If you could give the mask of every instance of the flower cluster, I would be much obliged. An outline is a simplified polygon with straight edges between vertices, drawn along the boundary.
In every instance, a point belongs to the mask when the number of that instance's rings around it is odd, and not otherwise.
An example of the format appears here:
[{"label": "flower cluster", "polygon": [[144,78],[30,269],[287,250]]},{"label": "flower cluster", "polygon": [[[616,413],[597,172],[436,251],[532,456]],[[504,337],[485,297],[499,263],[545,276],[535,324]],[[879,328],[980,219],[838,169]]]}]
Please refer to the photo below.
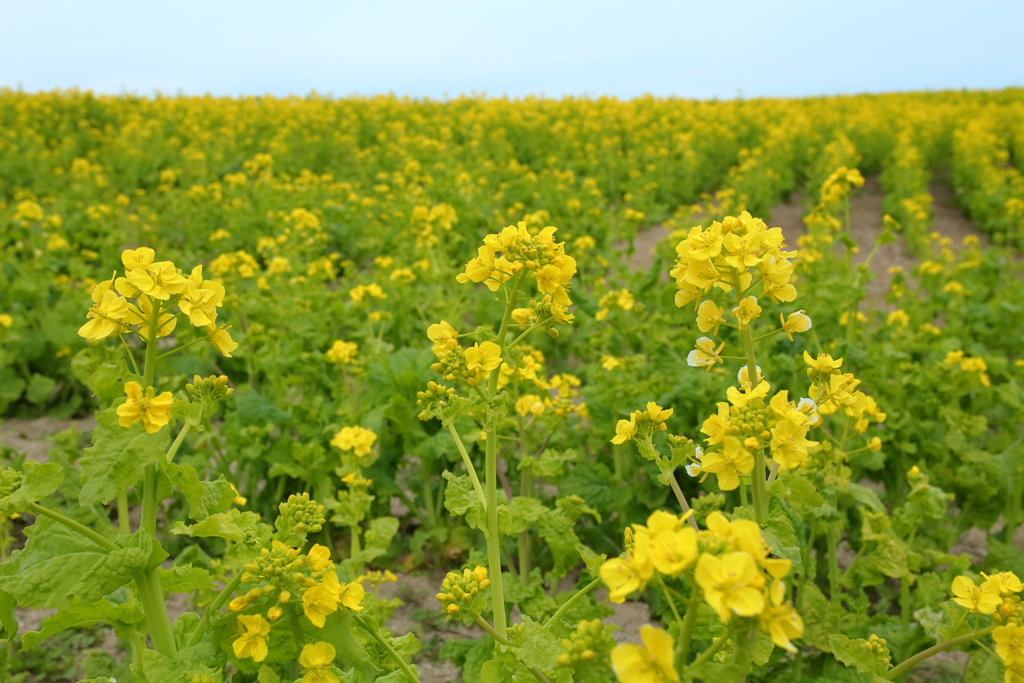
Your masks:
[{"label": "flower cluster", "polygon": [[675,410],[662,408],[653,402],[648,402],[646,411],[634,411],[628,420],[619,420],[616,425],[616,434],[611,440],[612,444],[620,445],[634,439],[643,440],[649,438],[654,432],[667,430],[666,422]]},{"label": "flower cluster", "polygon": [[815,402],[818,412],[824,415],[832,415],[841,409],[848,418],[854,419],[854,430],[859,434],[863,434],[869,426],[870,422],[884,423],[888,415],[880,409],[873,398],[856,389],[861,382],[851,373],[841,373],[840,368],[844,359],[834,359],[828,354],[820,353],[814,358],[805,350],[804,359],[807,366],[807,374],[813,383],[809,390],[809,395]]},{"label": "flower cluster", "polygon": [[[797,253],[785,251],[785,242],[781,228],[768,228],[764,222],[744,212],[738,217],[728,216],[720,222],[715,221],[707,229],[695,225],[676,247],[677,257],[675,266],[670,273],[677,283],[676,305],[681,307],[695,301],[699,301],[715,287],[727,293],[738,287],[744,293],[751,285],[756,273],[760,278],[764,294],[776,302],[792,302],[798,295],[792,282],[793,265],[790,260]],[[739,305],[732,316],[744,324],[761,313],[755,302]]]},{"label": "flower cluster", "polygon": [[615,643],[608,630],[598,618],[592,620],[582,620],[571,634],[561,642],[563,651],[558,657],[558,665],[566,667],[576,667],[599,661],[608,655]]},{"label": "flower cluster", "polygon": [[657,510],[648,519],[646,525],[634,525],[626,530],[626,552],[624,556],[607,560],[600,569],[600,576],[609,590],[609,600],[622,603],[630,593],[644,589],[656,573],[672,578],[685,574],[693,590],[699,591],[703,599],[725,624],[735,617],[757,619],[757,625],[778,646],[795,652],[791,640],[803,634],[803,623],[787,599],[783,579],[791,568],[790,560],[770,557],[771,550],[762,538],[759,525],[749,520],[728,520],[718,511],[708,514],[705,531],[685,525],[687,514],[681,517]]},{"label": "flower cluster", "polygon": [[204,278],[202,265],[196,266],[187,277],[170,261],[156,261],[153,248],[126,249],[121,255],[126,275],[95,284],[90,292],[93,304],[86,316],[90,319],[77,331],[80,336],[95,342],[124,334],[134,329],[141,339],[148,343],[158,338],[168,336],[176,328],[178,315],[172,311],[176,305],[178,312],[186,317],[191,325],[205,329],[210,342],[217,351],[228,357],[237,347],[225,326],[217,326],[218,308],[222,306],[225,295],[224,287],[220,283]]},{"label": "flower cluster", "polygon": [[359,461],[362,466],[369,466],[369,456],[373,456],[373,446],[377,438],[376,434],[372,430],[357,426],[346,426],[334,435],[330,443],[343,451],[352,453]]},{"label": "flower cluster", "polygon": [[441,610],[447,620],[478,614],[485,608],[485,603],[482,593],[490,587],[487,568],[482,566],[477,566],[474,570],[464,569],[462,573],[454,572],[449,572],[441,584],[441,592],[436,594],[436,598],[441,604]]}]

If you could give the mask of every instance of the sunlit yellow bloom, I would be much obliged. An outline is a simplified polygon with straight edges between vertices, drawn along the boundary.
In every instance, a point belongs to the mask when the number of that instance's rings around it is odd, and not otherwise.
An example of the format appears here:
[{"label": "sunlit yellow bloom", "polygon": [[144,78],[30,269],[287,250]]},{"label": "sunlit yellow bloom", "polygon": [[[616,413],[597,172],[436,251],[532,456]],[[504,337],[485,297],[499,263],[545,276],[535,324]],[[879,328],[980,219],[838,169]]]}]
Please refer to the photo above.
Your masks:
[{"label": "sunlit yellow bloom", "polygon": [[815,379],[819,376],[838,374],[839,370],[843,362],[842,358],[835,360],[829,354],[819,353],[816,358],[812,358],[810,354],[805,349],[803,356],[805,363],[809,366],[808,370],[808,374],[811,379]]},{"label": "sunlit yellow bloom", "polygon": [[[319,628],[323,628],[327,616],[338,610],[338,599],[325,585],[316,585],[306,590],[302,598],[304,613],[311,623]],[[334,573],[328,573],[329,577]]]},{"label": "sunlit yellow bloom", "polygon": [[315,572],[322,571],[330,562],[330,557],[331,553],[330,549],[319,544],[314,544],[314,546],[310,549],[306,555],[305,564],[310,570]]},{"label": "sunlit yellow bloom", "polygon": [[810,317],[805,314],[803,310],[791,313],[787,319],[780,312],[780,318],[781,326],[790,341],[794,341],[793,334],[805,332],[812,328],[812,322]]},{"label": "sunlit yellow bloom", "polygon": [[[13,323],[13,318],[8,314],[0,314],[0,327],[9,328]],[[79,334],[82,336],[86,336],[80,330]],[[86,337],[89,338],[94,338],[92,337]]]},{"label": "sunlit yellow bloom", "polygon": [[302,683],[339,683],[339,678],[331,669],[336,656],[335,648],[327,642],[318,642],[314,644],[305,644],[299,656],[299,664],[303,667],[302,674]]},{"label": "sunlit yellow bloom", "polygon": [[705,600],[716,612],[723,622],[729,621],[734,614],[742,616],[753,616],[761,613],[765,606],[765,601],[761,590],[764,584],[764,577],[750,555],[744,552],[732,552],[719,557],[706,553],[700,556],[694,576],[704,593]]},{"label": "sunlit yellow bloom", "polygon": [[465,356],[468,370],[474,370],[479,368],[486,372],[490,372],[498,367],[502,363],[501,352],[501,347],[496,343],[489,341],[477,344],[465,350]]},{"label": "sunlit yellow bloom", "polygon": [[653,402],[648,402],[646,406],[646,414],[649,419],[656,424],[661,424],[665,422],[671,417],[674,412],[672,408],[666,409],[659,406]]},{"label": "sunlit yellow bloom", "polygon": [[335,572],[329,571],[324,576],[320,585],[331,594],[339,605],[355,611],[360,611],[363,609],[362,602],[365,596],[365,590],[360,582],[344,583],[340,582]]},{"label": "sunlit yellow bloom", "polygon": [[1003,597],[1009,596],[1019,592],[1024,591],[1024,585],[1018,577],[1012,572],[1005,571],[991,575],[981,574],[986,580],[983,585],[983,588],[990,585]]},{"label": "sunlit yellow bloom", "polygon": [[657,571],[668,576],[675,577],[690,567],[696,562],[698,555],[697,531],[690,526],[683,526],[680,520],[680,528],[660,531],[652,534],[650,539],[652,560]]},{"label": "sunlit yellow bloom", "polygon": [[169,391],[156,395],[154,387],[147,387],[144,395],[141,386],[132,380],[124,384],[127,401],[116,408],[116,413],[119,417],[118,424],[128,429],[141,419],[144,429],[149,433],[155,433],[169,422],[173,400],[173,396]]},{"label": "sunlit yellow bloom", "polygon": [[121,259],[126,271],[130,271],[139,268],[148,268],[153,262],[155,258],[155,251],[147,247],[141,247],[137,249],[127,249],[122,252]]},{"label": "sunlit yellow bloom", "polygon": [[678,672],[674,669],[674,641],[667,632],[646,624],[639,630],[643,645],[629,643],[618,646],[612,650],[611,659],[616,676],[621,683],[672,683],[680,680]]},{"label": "sunlit yellow bloom", "polygon": [[541,398],[534,394],[527,394],[522,396],[516,401],[515,407],[516,413],[523,416],[530,415],[538,416],[544,413],[545,406]]},{"label": "sunlit yellow bloom", "polygon": [[1024,626],[1010,624],[996,627],[992,633],[996,646],[996,653],[1007,667],[1024,664]]},{"label": "sunlit yellow bloom", "polygon": [[771,431],[772,438],[770,444],[772,458],[780,465],[780,470],[795,469],[804,464],[808,458],[808,448],[816,446],[818,442],[810,441],[805,438],[810,425],[801,416],[801,422],[797,423],[789,419],[779,420]]},{"label": "sunlit yellow bloom", "polygon": [[356,456],[361,457],[369,455],[377,438],[376,434],[371,430],[356,426],[345,426],[332,439],[330,444],[342,450],[349,451],[353,451]]},{"label": "sunlit yellow bloom", "polygon": [[205,328],[211,345],[220,353],[225,357],[232,357],[230,354],[238,348],[238,344],[231,337],[229,333],[229,326],[218,327],[214,325],[210,325]]},{"label": "sunlit yellow bloom", "polygon": [[632,414],[629,420],[619,420],[616,425],[616,435],[611,439],[611,443],[618,445],[624,444],[635,436],[637,429],[636,415]]},{"label": "sunlit yellow bloom", "polygon": [[144,267],[138,267],[127,271],[127,281],[137,290],[157,300],[167,300],[173,295],[182,294],[188,286],[188,280],[180,273],[172,262],[168,261],[156,262]]},{"label": "sunlit yellow bloom", "polygon": [[697,321],[698,329],[702,332],[709,332],[717,336],[720,325],[725,322],[724,315],[724,307],[720,307],[711,301],[704,301],[698,308],[698,314]]},{"label": "sunlit yellow bloom", "polygon": [[91,340],[96,341],[115,336],[127,330],[125,324],[130,314],[130,309],[126,299],[119,296],[112,288],[110,281],[103,281],[94,286],[91,293],[91,297],[94,303],[87,314],[89,320],[78,331],[79,336]]},{"label": "sunlit yellow bloom", "polygon": [[232,644],[234,655],[240,659],[250,658],[256,662],[261,662],[265,659],[269,652],[267,643],[269,639],[270,625],[260,614],[254,615],[238,615],[238,623],[244,628],[244,632]]},{"label": "sunlit yellow bloom", "polygon": [[458,345],[458,333],[450,324],[443,320],[439,323],[428,326],[427,337],[433,342],[432,352],[439,358],[443,357],[448,351],[455,349]]},{"label": "sunlit yellow bloom", "polygon": [[958,576],[953,581],[951,589],[954,595],[953,601],[971,612],[981,614],[993,614],[1002,602],[999,584],[986,582],[981,586],[976,586],[973,580],[965,576]]},{"label": "sunlit yellow bloom", "polygon": [[690,351],[687,357],[687,362],[690,367],[704,367],[708,372],[717,363],[725,363],[721,357],[721,353],[725,346],[725,342],[723,342],[716,348],[713,340],[706,337],[702,337],[697,340],[695,344],[696,348]]},{"label": "sunlit yellow bloom", "polygon": [[351,342],[342,340],[335,340],[326,354],[329,360],[336,363],[351,364],[358,353],[358,346],[355,342]]},{"label": "sunlit yellow bloom", "polygon": [[746,330],[752,320],[760,317],[762,310],[754,296],[748,296],[741,300],[738,306],[734,308],[731,315],[738,320],[740,330]]},{"label": "sunlit yellow bloom", "polygon": [[791,643],[792,639],[801,637],[805,629],[801,618],[790,602],[785,600],[785,584],[780,580],[775,580],[772,585],[769,598],[769,604],[761,615],[760,620],[761,629],[769,635],[775,645],[791,652],[797,652],[796,647]]},{"label": "sunlit yellow bloom", "polygon": [[754,457],[740,443],[735,437],[725,436],[722,450],[705,453],[701,462],[701,467],[704,472],[716,474],[719,488],[724,491],[735,490],[740,484],[739,475],[748,474],[754,469]]}]

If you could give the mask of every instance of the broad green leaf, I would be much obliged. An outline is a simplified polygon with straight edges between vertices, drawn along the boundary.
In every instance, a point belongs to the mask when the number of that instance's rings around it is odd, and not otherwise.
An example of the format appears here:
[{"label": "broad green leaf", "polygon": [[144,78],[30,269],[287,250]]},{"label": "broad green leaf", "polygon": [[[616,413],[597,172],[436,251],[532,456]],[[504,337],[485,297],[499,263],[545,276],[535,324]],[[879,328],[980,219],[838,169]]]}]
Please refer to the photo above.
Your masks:
[{"label": "broad green leaf", "polygon": [[116,497],[119,492],[135,484],[140,478],[145,465],[157,463],[163,456],[168,444],[168,432],[166,428],[154,434],[148,434],[138,423],[129,429],[119,426],[116,405],[100,413],[97,420],[98,425],[92,436],[93,447],[86,449],[80,463],[82,470],[82,488],[79,498],[81,505],[107,504]]},{"label": "broad green leaf", "polygon": [[468,475],[456,475],[446,470],[441,476],[448,482],[445,488],[445,508],[453,515],[464,516],[468,525],[473,528],[486,528],[484,503],[479,499]]},{"label": "broad green leaf", "polygon": [[705,683],[739,683],[743,681],[747,672],[744,667],[732,662],[724,663],[718,663],[709,661],[698,667],[694,667],[688,670],[692,675],[694,680],[699,680]]},{"label": "broad green leaf", "polygon": [[167,594],[176,593],[191,593],[196,590],[210,590],[214,588],[214,584],[208,570],[190,565],[178,565],[168,569],[158,568],[163,592]]},{"label": "broad green leaf", "polygon": [[142,650],[139,665],[131,667],[133,683],[191,683],[196,680],[204,680],[204,675],[213,683],[221,683],[223,679],[223,658],[209,642],[203,642],[198,645],[180,650],[173,659],[149,649]]},{"label": "broad green leaf", "polygon": [[[305,617],[301,620],[303,632],[312,640],[328,642],[335,648],[338,660],[353,665],[367,683],[371,683],[381,674],[380,670],[371,660],[355,638],[354,633],[359,632],[361,636],[369,636],[356,621],[349,610],[342,609],[327,616],[324,628],[320,629],[315,627]],[[366,615],[361,618],[379,633],[379,627],[373,618]]]},{"label": "broad green leaf", "polygon": [[29,402],[39,405],[45,403],[51,392],[56,385],[56,380],[34,372],[29,382],[26,392],[26,397]]},{"label": "broad green leaf", "polygon": [[752,660],[755,665],[762,666],[768,662],[775,646],[770,636],[760,632],[756,632],[755,639],[752,651]]},{"label": "broad green leaf", "polygon": [[9,561],[0,566],[0,589],[13,595],[18,604],[22,607],[63,609],[70,606],[75,597],[84,602],[95,602],[131,581],[136,573],[159,562],[160,547],[148,534],[141,532],[130,536],[120,535],[117,540],[118,550],[109,552],[77,533],[47,517],[38,517],[35,523],[24,531],[28,538],[24,549],[15,552]]},{"label": "broad green leaf", "polygon": [[64,478],[64,472],[60,465],[55,462],[41,464],[27,459],[24,463],[24,477],[19,488],[5,498],[0,498],[0,512],[6,515],[23,512],[27,510],[30,504],[39,502],[47,497],[57,490]]},{"label": "broad green leaf", "polygon": [[792,502],[812,507],[817,507],[823,504],[823,499],[810,482],[801,476],[790,471],[783,471],[769,489],[777,497],[784,498]]},{"label": "broad green leaf", "polygon": [[525,530],[531,524],[535,522],[548,511],[544,504],[532,497],[523,497],[517,496],[512,499],[509,507],[511,515],[511,524],[509,534],[512,535],[517,534]]},{"label": "broad green leaf", "polygon": [[241,543],[259,537],[259,526],[261,526],[259,515],[250,511],[242,512],[235,508],[227,511],[211,515],[204,520],[188,527],[182,522],[176,522],[170,533],[177,535],[185,535],[195,538],[219,537]]},{"label": "broad green leaf", "polygon": [[535,476],[551,479],[560,476],[564,473],[566,464],[575,461],[578,457],[578,453],[571,448],[564,451],[558,451],[551,449],[546,449],[538,458],[528,457],[523,459],[519,465],[518,469],[532,471]]},{"label": "broad green leaf", "polygon": [[42,641],[70,628],[86,627],[98,623],[106,623],[117,627],[128,626],[142,622],[144,618],[140,605],[135,601],[123,604],[115,604],[105,600],[100,600],[86,603],[76,599],[70,606],[43,620],[40,630],[25,633],[22,637],[22,652],[27,651]]},{"label": "broad green leaf", "polygon": [[528,616],[524,615],[521,623],[513,628],[509,638],[512,643],[511,651],[520,662],[528,668],[537,668],[543,670],[550,670],[556,666],[558,657],[562,651],[560,640],[548,629],[536,622]]},{"label": "broad green leaf", "polygon": [[161,460],[161,468],[172,484],[184,495],[189,507],[189,518],[196,521],[202,521],[210,515],[231,509],[232,502],[236,494],[232,486],[222,475],[215,481],[202,481],[192,465],[179,465]]},{"label": "broad green leaf", "polygon": [[270,666],[261,666],[257,678],[257,683],[280,683],[280,677]]},{"label": "broad green leaf", "polygon": [[829,637],[829,642],[832,652],[836,658],[847,667],[855,668],[858,672],[867,676],[873,681],[885,681],[881,676],[888,671],[888,664],[871,650],[867,641],[863,639],[852,639],[840,634],[834,634]]},{"label": "broad green leaf", "polygon": [[851,482],[849,485],[848,494],[858,502],[869,507],[876,512],[881,512],[885,510],[885,506],[881,501],[877,493],[871,489],[862,485]]},{"label": "broad green leaf", "polygon": [[18,634],[19,627],[14,610],[16,604],[13,596],[4,591],[0,591],[0,624],[3,628],[3,640],[8,641],[13,640]]}]

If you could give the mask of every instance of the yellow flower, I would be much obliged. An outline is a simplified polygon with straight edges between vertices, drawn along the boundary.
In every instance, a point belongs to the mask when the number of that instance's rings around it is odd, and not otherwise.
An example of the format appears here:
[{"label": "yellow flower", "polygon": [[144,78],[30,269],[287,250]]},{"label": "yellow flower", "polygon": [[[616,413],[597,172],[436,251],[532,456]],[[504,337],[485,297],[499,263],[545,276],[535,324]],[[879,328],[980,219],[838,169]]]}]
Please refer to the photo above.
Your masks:
[{"label": "yellow flower", "polygon": [[525,416],[530,414],[537,416],[543,414],[545,407],[541,398],[534,394],[527,394],[522,396],[516,401],[515,408],[518,415]]},{"label": "yellow flower", "polygon": [[254,615],[239,615],[238,622],[245,630],[233,643],[234,655],[240,659],[250,658],[257,662],[262,662],[269,653],[267,643],[271,626],[260,614]]},{"label": "yellow flower", "polygon": [[238,344],[232,339],[228,331],[231,327],[227,326],[218,328],[214,325],[206,326],[206,330],[211,345],[220,353],[225,357],[232,357],[230,353],[238,348]]},{"label": "yellow flower", "polygon": [[[129,317],[131,311],[126,299],[119,296],[112,288],[110,281],[104,281],[97,284],[92,288],[91,297],[94,303],[86,316],[90,319],[78,331],[79,336],[91,340],[96,341],[115,336],[127,330],[125,323]],[[9,322],[11,316],[6,316]]]},{"label": "yellow flower", "polygon": [[1024,591],[1024,585],[1014,573],[1009,571],[1005,571],[991,576],[981,573],[986,580],[983,585],[983,588],[990,585],[1003,597],[1009,596],[1019,592]]},{"label": "yellow flower", "polygon": [[781,326],[790,341],[794,341],[793,334],[805,332],[812,328],[812,322],[810,317],[805,314],[803,310],[790,314],[786,320],[780,312],[780,318]]},{"label": "yellow flower", "polygon": [[691,566],[697,560],[698,554],[697,531],[690,526],[682,526],[683,522],[679,518],[669,515],[677,520],[678,528],[661,530],[656,533],[651,529],[652,534],[650,540],[652,561],[657,571],[668,576],[675,577]]},{"label": "yellow flower", "polygon": [[993,631],[992,635],[996,645],[996,653],[1007,667],[1024,664],[1024,626],[1014,625],[998,625]]},{"label": "yellow flower", "polygon": [[701,261],[707,261],[716,257],[721,253],[724,239],[722,233],[722,225],[716,222],[706,230],[698,226],[691,228],[686,240],[690,244],[686,255],[690,258]]},{"label": "yellow flower", "polygon": [[806,436],[809,426],[802,414],[794,410],[795,414],[799,416],[800,422],[789,419],[781,419],[771,430],[772,438],[770,444],[772,458],[780,465],[780,470],[795,469],[807,462],[809,447],[817,445],[817,442],[806,440]]},{"label": "yellow flower", "polygon": [[356,456],[363,457],[371,454],[373,445],[377,438],[376,434],[371,430],[356,426],[352,427],[346,426],[341,429],[332,439],[330,443],[334,446],[346,451],[352,450]]},{"label": "yellow flower", "polygon": [[740,474],[749,474],[754,468],[754,459],[748,450],[744,449],[737,438],[727,435],[723,440],[723,448],[719,451],[710,452],[703,455],[701,462],[702,471],[716,474],[719,488],[724,491],[735,490],[740,485]]},{"label": "yellow flower", "polygon": [[737,319],[741,330],[745,330],[753,319],[759,318],[763,309],[758,305],[757,300],[754,296],[748,296],[741,300],[739,305],[733,310],[731,315]]},{"label": "yellow flower", "polygon": [[973,613],[982,614],[993,614],[1002,602],[1000,595],[1000,584],[986,581],[982,586],[976,586],[973,580],[965,576],[958,576],[953,581],[951,589],[954,595],[953,601]]},{"label": "yellow flower", "polygon": [[329,360],[335,363],[351,364],[358,351],[358,347],[357,343],[340,340],[335,340],[326,354]]},{"label": "yellow flower", "polygon": [[179,302],[179,308],[190,320],[191,324],[197,327],[204,327],[215,323],[217,316],[216,308],[222,305],[225,294],[225,288],[221,284],[211,280],[204,280],[202,274],[202,268],[201,264],[194,268],[188,280],[183,297]]},{"label": "yellow flower", "polygon": [[[13,323],[13,318],[8,314],[0,314],[0,327],[9,328]],[[86,336],[81,334],[81,330],[79,333],[82,336]]]},{"label": "yellow flower", "polygon": [[119,417],[118,424],[123,427],[129,428],[141,420],[145,429],[149,433],[155,433],[168,423],[174,398],[169,391],[156,396],[154,387],[147,387],[144,396],[141,385],[136,382],[130,381],[123,386],[128,400],[117,408],[116,412]]},{"label": "yellow flower", "polygon": [[339,678],[333,671],[332,666],[336,656],[335,648],[327,642],[318,642],[314,644],[305,644],[299,656],[299,664],[303,667],[302,674],[302,683],[339,683]]},{"label": "yellow flower", "polygon": [[127,249],[122,252],[121,258],[126,272],[139,268],[148,268],[153,263],[155,256],[155,251],[147,247],[141,247],[138,249]]},{"label": "yellow flower", "polygon": [[812,358],[810,354],[805,350],[803,354],[805,362],[808,366],[808,375],[811,379],[815,379],[819,376],[838,374],[840,366],[842,365],[843,359],[833,360],[830,354],[819,353],[816,358]]},{"label": "yellow flower", "polygon": [[330,557],[331,553],[330,549],[319,544],[315,544],[306,555],[305,564],[311,571],[318,572],[326,568],[330,561]]},{"label": "yellow flower", "polygon": [[608,354],[601,356],[600,362],[605,370],[611,371],[624,366],[624,360]]},{"label": "yellow flower", "polygon": [[720,307],[711,301],[705,301],[699,305],[698,310],[697,324],[700,332],[710,332],[717,336],[720,325],[725,322],[724,315],[724,307]]},{"label": "yellow flower", "polygon": [[611,443],[617,445],[621,445],[632,439],[635,435],[637,430],[636,414],[632,414],[629,420],[619,420],[616,425],[616,435],[611,439]]},{"label": "yellow flower", "polygon": [[717,613],[722,622],[726,622],[735,614],[742,616],[753,616],[761,613],[766,605],[761,590],[764,584],[764,577],[758,568],[752,556],[744,552],[733,552],[719,557],[706,553],[700,556],[695,573],[696,581],[704,592],[705,600]]},{"label": "yellow flower", "polygon": [[[306,590],[302,597],[304,614],[312,624],[319,628],[324,627],[326,617],[338,610],[338,598],[325,585],[321,584],[312,587]],[[325,576],[335,576],[335,582],[338,578],[332,571]]]},{"label": "yellow flower", "polygon": [[760,617],[760,625],[762,630],[770,636],[774,644],[791,652],[797,651],[791,640],[803,636],[804,626],[801,618],[790,602],[785,600],[785,584],[780,580],[775,580],[772,585],[770,593],[770,603]]},{"label": "yellow flower", "polygon": [[708,372],[717,363],[725,363],[720,355],[725,346],[725,342],[723,342],[716,348],[712,339],[705,337],[701,337],[695,343],[696,349],[690,351],[687,357],[687,362],[690,367],[704,367]]},{"label": "yellow flower", "polygon": [[[154,304],[154,300],[146,296],[139,298],[139,308],[130,307],[125,322],[137,326],[139,335],[145,340],[149,340],[151,334],[150,325],[153,319],[154,305],[160,306],[160,304]],[[177,316],[162,309],[157,319],[157,327],[156,338],[166,337],[175,330],[177,322]]]},{"label": "yellow flower", "polygon": [[458,345],[458,332],[446,321],[443,320],[439,323],[428,326],[427,336],[433,343],[432,352],[440,359],[449,351],[455,349]]},{"label": "yellow flower", "polygon": [[679,680],[679,676],[674,667],[674,641],[667,632],[646,624],[639,630],[643,645],[628,643],[614,648],[611,654],[612,666],[620,683],[671,683]]},{"label": "yellow flower", "polygon": [[465,358],[467,362],[467,369],[472,370],[480,368],[485,372],[490,372],[498,367],[501,363],[501,348],[498,344],[489,341],[485,341],[465,350]]},{"label": "yellow flower", "polygon": [[657,425],[662,424],[674,413],[674,409],[668,409],[662,408],[653,402],[648,402],[646,406],[646,413],[648,418]]},{"label": "yellow flower", "polygon": [[147,266],[142,266],[126,271],[128,283],[135,289],[157,300],[168,300],[172,294],[181,294],[186,290],[189,281],[180,273],[171,261],[151,263]]}]

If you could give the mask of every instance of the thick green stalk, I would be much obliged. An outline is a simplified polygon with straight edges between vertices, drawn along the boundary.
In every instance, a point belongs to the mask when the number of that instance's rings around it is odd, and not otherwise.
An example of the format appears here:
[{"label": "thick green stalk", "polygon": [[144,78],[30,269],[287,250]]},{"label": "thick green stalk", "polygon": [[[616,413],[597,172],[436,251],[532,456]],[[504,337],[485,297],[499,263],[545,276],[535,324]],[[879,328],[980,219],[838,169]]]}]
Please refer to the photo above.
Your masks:
[{"label": "thick green stalk", "polygon": [[[153,568],[141,572],[135,577],[139,595],[154,649],[162,655],[173,658],[177,651],[157,569]],[[158,471],[155,463],[144,466],[143,477],[142,527],[155,539],[156,533]],[[153,385],[156,363],[157,339],[157,329],[161,308],[160,302],[154,301],[149,327],[149,336],[147,340],[142,391],[146,392],[148,388]]]},{"label": "thick green stalk", "polygon": [[[768,495],[765,471],[765,460],[763,449],[759,448],[754,451],[754,468],[751,474],[751,483],[753,504],[755,520],[758,524],[762,524],[766,521],[768,513]],[[758,374],[752,333],[749,324],[741,332],[747,365],[749,382],[753,391],[760,383]]]},{"label": "thick green stalk", "polygon": [[695,583],[691,582],[693,586],[693,591],[682,623],[680,629],[680,638],[677,646],[676,661],[676,667],[685,666],[690,654],[692,639],[692,632],[694,628],[700,602],[701,594]]},{"label": "thick green stalk", "polygon": [[131,534],[130,526],[129,510],[127,490],[123,490],[118,493],[117,500],[117,505],[119,529],[120,533]]},{"label": "thick green stalk", "polygon": [[[493,425],[486,433],[485,451],[486,455],[485,472],[485,489],[487,524],[487,545],[489,573],[493,615],[496,629],[503,634],[507,627],[503,588],[501,554],[500,548],[501,540],[498,524],[497,478],[497,434]],[[516,297],[527,271],[523,269],[506,300],[506,306],[497,337],[497,344],[503,347]],[[498,392],[500,365],[490,372],[487,395],[488,400],[493,399]]]},{"label": "thick green stalk", "polygon": [[894,680],[918,664],[934,655],[957,646],[985,636],[994,631],[995,625],[988,628],[945,641],[925,650],[906,660],[887,672],[883,677],[888,680]]}]

